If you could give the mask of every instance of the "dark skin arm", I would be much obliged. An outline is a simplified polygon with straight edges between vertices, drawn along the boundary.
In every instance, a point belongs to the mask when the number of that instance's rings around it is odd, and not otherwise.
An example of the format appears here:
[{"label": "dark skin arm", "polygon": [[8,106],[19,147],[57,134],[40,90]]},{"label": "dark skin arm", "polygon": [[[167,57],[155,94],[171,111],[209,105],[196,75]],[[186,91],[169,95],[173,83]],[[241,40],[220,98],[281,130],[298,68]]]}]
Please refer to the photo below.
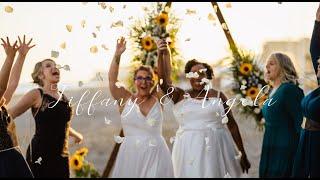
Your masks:
[{"label": "dark skin arm", "polygon": [[[246,153],[244,149],[242,140],[238,126],[234,118],[231,110],[230,110],[227,115],[228,119],[227,127],[231,133],[233,139],[238,149],[242,154],[240,162],[243,172],[249,173],[248,172],[248,171],[251,166],[251,165],[247,157]],[[221,97],[223,102],[227,102],[227,98],[221,91]],[[224,103],[224,109],[229,109],[230,107]]]},{"label": "dark skin arm", "polygon": [[183,96],[184,92],[183,90],[179,88],[172,85],[171,72],[171,54],[170,49],[166,41],[162,39],[161,39],[157,41],[158,53],[158,71],[159,79],[163,79],[163,83],[160,86],[162,90],[165,94],[172,91],[172,87],[174,90],[169,96],[173,101],[175,104],[181,100]]}]

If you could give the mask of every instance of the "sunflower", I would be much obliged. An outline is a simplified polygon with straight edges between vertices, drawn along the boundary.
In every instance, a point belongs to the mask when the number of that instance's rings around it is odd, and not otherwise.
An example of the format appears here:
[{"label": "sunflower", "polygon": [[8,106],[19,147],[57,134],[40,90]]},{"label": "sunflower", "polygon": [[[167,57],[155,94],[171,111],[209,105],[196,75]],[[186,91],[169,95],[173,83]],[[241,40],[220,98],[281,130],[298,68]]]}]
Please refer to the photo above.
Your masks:
[{"label": "sunflower", "polygon": [[240,72],[244,75],[249,75],[249,74],[252,70],[253,66],[252,68],[252,64],[248,63],[243,63],[240,67]]},{"label": "sunflower", "polygon": [[147,36],[145,36],[141,41],[141,42],[143,49],[148,50],[146,51],[150,51],[152,50],[154,46],[154,42],[152,38],[153,37]]},{"label": "sunflower", "polygon": [[259,89],[255,87],[252,87],[248,89],[246,93],[246,95],[252,99],[255,99],[259,92]]},{"label": "sunflower", "polygon": [[76,151],[75,154],[82,157],[86,156],[88,153],[88,149],[84,147],[85,148],[82,148]]},{"label": "sunflower", "polygon": [[169,18],[167,13],[163,12],[159,14],[156,18],[156,23],[162,27],[166,27],[168,23]]},{"label": "sunflower", "polygon": [[82,158],[78,155],[73,155],[69,161],[70,166],[72,170],[81,170],[81,169],[83,165]]}]

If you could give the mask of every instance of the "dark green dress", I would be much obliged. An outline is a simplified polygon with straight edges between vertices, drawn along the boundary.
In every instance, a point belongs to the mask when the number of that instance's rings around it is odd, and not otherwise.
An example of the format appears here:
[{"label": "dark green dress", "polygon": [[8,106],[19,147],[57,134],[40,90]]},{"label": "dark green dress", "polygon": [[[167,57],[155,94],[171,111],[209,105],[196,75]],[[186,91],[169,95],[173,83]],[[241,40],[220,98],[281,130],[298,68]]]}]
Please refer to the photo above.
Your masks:
[{"label": "dark green dress", "polygon": [[[320,177],[320,131],[312,131],[303,129],[301,133],[297,154],[294,165],[293,174],[294,177],[309,177],[313,178],[316,177]],[[302,104],[303,114],[309,121],[313,121],[320,124],[320,86],[318,88],[311,92],[303,99]],[[310,48],[313,65],[317,75],[317,68],[318,64],[317,61],[320,55],[320,22],[316,21],[314,27]],[[320,84],[319,80],[318,82],[319,86]]]},{"label": "dark green dress", "polygon": [[299,141],[299,136],[301,129],[301,124],[303,119],[301,107],[301,101],[304,96],[303,90],[296,85],[289,83],[282,83],[273,96],[269,98],[268,102],[271,100],[270,106],[267,102],[263,107],[262,111],[265,119],[265,132],[263,140],[262,150],[259,169],[259,177],[290,177],[291,175],[294,159]]}]

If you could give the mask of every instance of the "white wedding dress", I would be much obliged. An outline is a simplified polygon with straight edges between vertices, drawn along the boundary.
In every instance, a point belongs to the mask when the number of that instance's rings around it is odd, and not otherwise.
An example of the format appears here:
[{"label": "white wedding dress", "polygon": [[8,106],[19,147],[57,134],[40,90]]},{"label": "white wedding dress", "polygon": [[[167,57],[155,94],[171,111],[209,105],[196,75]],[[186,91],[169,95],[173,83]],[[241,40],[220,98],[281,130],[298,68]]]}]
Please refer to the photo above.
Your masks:
[{"label": "white wedding dress", "polygon": [[126,104],[121,115],[121,121],[125,137],[121,145],[111,177],[118,178],[165,178],[174,177],[171,155],[170,151],[162,134],[162,128],[163,118],[161,105],[158,100],[157,100],[146,116],[142,114],[138,105],[138,104],[131,102]]},{"label": "white wedding dress", "polygon": [[[187,97],[175,105],[174,109],[174,113],[180,126],[176,134],[175,141],[173,147],[172,158],[175,177],[184,178],[212,178],[235,177],[240,177],[242,174],[240,163],[240,156],[234,143],[230,132],[222,122],[223,116],[225,113],[222,103],[219,103],[219,98],[215,97],[203,100]],[[203,101],[205,101],[204,108],[202,106]]]}]

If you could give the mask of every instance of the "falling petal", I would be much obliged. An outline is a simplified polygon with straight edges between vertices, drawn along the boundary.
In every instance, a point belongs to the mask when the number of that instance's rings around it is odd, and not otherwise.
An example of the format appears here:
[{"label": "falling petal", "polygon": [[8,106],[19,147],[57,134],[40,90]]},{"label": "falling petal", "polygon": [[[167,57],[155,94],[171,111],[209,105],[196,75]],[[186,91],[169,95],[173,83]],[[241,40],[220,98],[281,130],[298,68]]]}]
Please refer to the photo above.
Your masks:
[{"label": "falling petal", "polygon": [[186,41],[186,42],[191,40],[191,38],[188,38],[184,40]]},{"label": "falling petal", "polygon": [[101,47],[105,50],[108,51],[109,50],[104,43],[103,45],[102,43]]},{"label": "falling petal", "polygon": [[85,28],[86,22],[87,21],[83,20],[81,22],[81,27],[84,28]]},{"label": "falling petal", "polygon": [[42,157],[39,157],[35,163],[41,165]]},{"label": "falling petal", "polygon": [[120,144],[124,141],[124,137],[116,136],[114,136],[114,141],[119,144]]},{"label": "falling petal", "polygon": [[64,41],[60,46],[60,48],[65,49],[66,47],[66,43]]},{"label": "falling petal", "polygon": [[132,20],[133,18],[133,16],[131,16],[127,19]]},{"label": "falling petal", "polygon": [[96,28],[99,32],[101,28],[101,25],[97,26],[96,27]]},{"label": "falling petal", "polygon": [[225,8],[231,8],[232,6],[230,2],[229,2],[228,3],[227,2],[225,6],[227,7]]},{"label": "falling petal", "polygon": [[119,20],[119,21],[112,23],[111,27],[109,28],[118,27],[123,27],[123,21]]},{"label": "falling petal", "polygon": [[5,12],[10,13],[14,12],[13,11],[13,8],[12,7],[8,5],[9,6],[5,6]]},{"label": "falling petal", "polygon": [[125,9],[126,8],[126,4],[125,6],[124,4],[122,8]]},{"label": "falling petal", "polygon": [[78,84],[79,87],[82,87],[84,83],[81,81],[79,81]]},{"label": "falling petal", "polygon": [[59,69],[63,68],[62,67],[60,64],[56,64],[56,68]]},{"label": "falling petal", "polygon": [[59,52],[57,51],[51,51],[51,57],[56,58],[60,57],[59,56]]},{"label": "falling petal", "polygon": [[70,66],[68,65],[64,65],[63,68],[64,70],[69,71],[70,71]]},{"label": "falling petal", "polygon": [[142,7],[143,11],[148,11],[150,10],[146,7],[144,6]]},{"label": "falling petal", "polygon": [[222,124],[227,124],[228,122],[228,117],[226,115],[222,120]]},{"label": "falling petal", "polygon": [[200,73],[208,71],[207,70],[207,68],[204,68],[199,70]]},{"label": "falling petal", "polygon": [[209,13],[208,16],[208,20],[211,21],[215,21],[216,20],[215,16],[211,13]]},{"label": "falling petal", "polygon": [[102,9],[106,9],[107,7],[106,3],[104,2],[98,2],[98,5],[100,5]]},{"label": "falling petal", "polygon": [[159,82],[161,86],[163,83],[163,79],[160,79]]},{"label": "falling petal", "polygon": [[112,121],[108,119],[105,117],[104,116],[105,124],[110,125]]},{"label": "falling petal", "polygon": [[95,45],[91,47],[90,50],[91,53],[97,53],[98,51],[97,45],[96,47]]},{"label": "falling petal", "polygon": [[204,84],[209,84],[210,82],[210,80],[206,78],[202,78],[200,83],[201,85]]},{"label": "falling petal", "polygon": [[109,6],[109,10],[111,14],[114,10],[115,9],[111,6]]},{"label": "falling petal", "polygon": [[94,39],[95,38],[97,37],[96,33],[93,32],[92,34]]},{"label": "falling petal", "polygon": [[190,72],[186,74],[186,78],[198,78],[199,76],[200,75],[196,72]]},{"label": "falling petal", "polygon": [[67,28],[68,32],[71,32],[72,30],[72,25],[66,25],[66,30]]},{"label": "falling petal", "polygon": [[186,15],[192,15],[196,14],[196,10],[187,9],[186,11]]}]

